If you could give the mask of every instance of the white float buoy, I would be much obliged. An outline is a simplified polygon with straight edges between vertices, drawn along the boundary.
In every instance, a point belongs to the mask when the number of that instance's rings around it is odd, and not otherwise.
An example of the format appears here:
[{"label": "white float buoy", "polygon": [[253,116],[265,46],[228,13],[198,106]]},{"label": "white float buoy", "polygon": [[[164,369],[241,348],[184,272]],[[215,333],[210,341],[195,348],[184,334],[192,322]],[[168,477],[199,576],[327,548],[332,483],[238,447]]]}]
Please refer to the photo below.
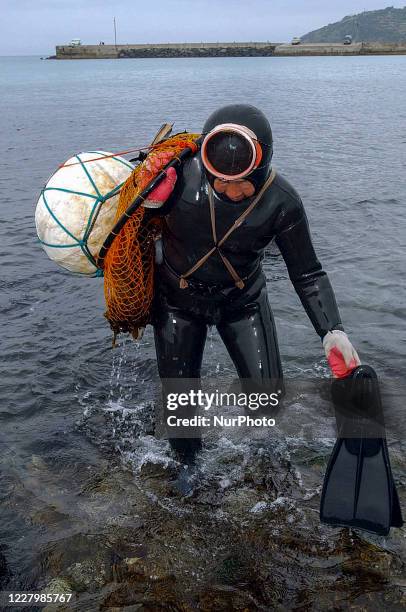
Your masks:
[{"label": "white float buoy", "polygon": [[36,207],[35,220],[38,237],[50,259],[65,269],[81,275],[92,276],[101,274],[96,265],[95,260],[105,239],[113,227],[117,209],[120,189],[134,168],[132,164],[122,157],[104,151],[92,151],[79,154],[68,159],[51,177],[42,191]]}]

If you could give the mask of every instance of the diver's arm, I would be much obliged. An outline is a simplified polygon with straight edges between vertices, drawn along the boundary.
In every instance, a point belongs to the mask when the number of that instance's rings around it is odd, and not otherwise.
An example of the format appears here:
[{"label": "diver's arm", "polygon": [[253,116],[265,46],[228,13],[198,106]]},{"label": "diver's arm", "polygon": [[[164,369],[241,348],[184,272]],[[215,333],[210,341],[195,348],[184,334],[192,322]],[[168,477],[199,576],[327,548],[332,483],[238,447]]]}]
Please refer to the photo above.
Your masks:
[{"label": "diver's arm", "polygon": [[338,378],[345,377],[360,364],[359,356],[344,332],[334,293],[327,275],[317,257],[313,247],[306,215],[301,201],[297,194],[287,194],[288,198],[279,215],[275,240],[287,265],[290,278],[301,301],[316,331],[322,339],[326,356],[334,377]]},{"label": "diver's arm", "polygon": [[334,293],[327,275],[317,257],[313,247],[306,215],[300,199],[294,201],[290,201],[280,215],[275,240],[285,261],[291,281],[318,335],[322,338],[331,330],[343,330],[340,316]]}]

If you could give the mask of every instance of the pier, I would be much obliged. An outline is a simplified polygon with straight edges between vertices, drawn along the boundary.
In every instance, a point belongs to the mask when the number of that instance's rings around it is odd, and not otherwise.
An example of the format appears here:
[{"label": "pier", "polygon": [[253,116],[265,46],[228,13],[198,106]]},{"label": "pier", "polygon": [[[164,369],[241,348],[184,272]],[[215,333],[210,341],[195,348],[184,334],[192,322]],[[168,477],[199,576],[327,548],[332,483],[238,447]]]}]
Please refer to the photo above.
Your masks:
[{"label": "pier", "polygon": [[401,55],[406,54],[406,43],[353,43],[349,45],[338,43],[316,43],[308,44],[302,43],[297,45],[266,42],[243,42],[219,43],[181,43],[109,45],[105,44],[93,45],[65,45],[56,47],[56,55],[52,59],[64,60],[85,59],[114,59],[137,58],[176,58],[199,57],[287,57],[310,56],[346,56],[369,55]]},{"label": "pier", "polygon": [[278,43],[260,42],[252,42],[240,43],[235,42],[231,43],[178,43],[156,44],[96,45],[56,46],[56,59],[99,59],[132,58],[172,58],[195,57],[247,57],[272,56]]}]

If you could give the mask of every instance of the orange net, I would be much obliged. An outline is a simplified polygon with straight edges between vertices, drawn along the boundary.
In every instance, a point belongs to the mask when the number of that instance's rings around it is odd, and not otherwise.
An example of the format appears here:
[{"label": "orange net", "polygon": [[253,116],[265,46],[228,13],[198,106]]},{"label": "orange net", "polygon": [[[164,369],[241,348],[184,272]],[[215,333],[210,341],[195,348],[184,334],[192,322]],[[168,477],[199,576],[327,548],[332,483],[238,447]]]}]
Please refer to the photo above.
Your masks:
[{"label": "orange net", "polygon": [[[105,315],[109,321],[115,336],[120,332],[131,332],[137,339],[139,330],[150,322],[150,313],[154,290],[154,266],[155,256],[154,241],[160,235],[161,219],[150,215],[144,207],[140,206],[131,216],[115,238],[104,259],[104,291],[107,308]],[[170,153],[174,159],[181,151],[187,147],[197,150],[196,140],[200,135],[184,133],[172,137],[154,146],[148,155],[147,159],[136,167],[121,189],[115,223],[122,216],[133,202],[168,163],[168,157],[160,156],[161,152]],[[151,163],[147,164],[148,159]]]}]

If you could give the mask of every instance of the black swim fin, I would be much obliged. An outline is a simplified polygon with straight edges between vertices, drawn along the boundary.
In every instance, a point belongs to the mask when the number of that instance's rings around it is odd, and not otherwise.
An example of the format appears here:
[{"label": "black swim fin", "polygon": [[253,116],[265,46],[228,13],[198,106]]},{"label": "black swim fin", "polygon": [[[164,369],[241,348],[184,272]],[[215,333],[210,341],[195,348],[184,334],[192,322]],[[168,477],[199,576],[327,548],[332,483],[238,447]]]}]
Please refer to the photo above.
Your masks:
[{"label": "black swim fin", "polygon": [[346,379],[334,381],[332,388],[333,401],[335,406],[338,437],[328,464],[323,486],[320,509],[320,521],[335,526],[346,526],[362,529],[381,535],[388,535],[391,526],[402,527],[403,521],[399,501],[391,470],[389,455],[385,435],[384,422],[377,376],[373,369],[368,366],[360,366]]}]

